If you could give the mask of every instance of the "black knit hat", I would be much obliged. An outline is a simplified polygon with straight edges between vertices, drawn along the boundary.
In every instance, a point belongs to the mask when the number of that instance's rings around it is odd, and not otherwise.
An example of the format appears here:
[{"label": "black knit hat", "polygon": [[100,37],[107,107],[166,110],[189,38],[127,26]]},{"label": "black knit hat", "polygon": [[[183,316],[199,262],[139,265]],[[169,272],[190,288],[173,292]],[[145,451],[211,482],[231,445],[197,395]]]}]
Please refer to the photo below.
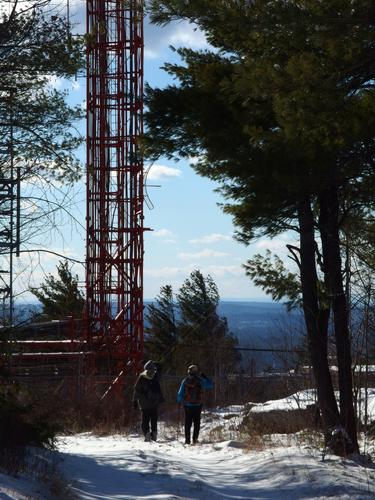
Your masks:
[{"label": "black knit hat", "polygon": [[156,371],[156,365],[154,361],[150,360],[145,363],[144,368],[145,370]]},{"label": "black knit hat", "polygon": [[190,365],[188,368],[188,374],[194,375],[198,374],[198,366],[196,365]]}]

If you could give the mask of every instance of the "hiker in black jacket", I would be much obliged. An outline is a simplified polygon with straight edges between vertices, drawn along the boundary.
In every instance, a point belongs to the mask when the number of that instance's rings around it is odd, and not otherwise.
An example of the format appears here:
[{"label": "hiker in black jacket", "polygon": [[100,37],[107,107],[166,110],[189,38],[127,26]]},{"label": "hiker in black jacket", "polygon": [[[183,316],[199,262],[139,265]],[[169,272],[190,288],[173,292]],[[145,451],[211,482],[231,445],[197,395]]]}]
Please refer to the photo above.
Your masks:
[{"label": "hiker in black jacket", "polygon": [[[157,365],[151,360],[144,365],[144,371],[140,374],[134,387],[133,402],[134,409],[140,408],[142,413],[142,418],[141,427],[146,441],[156,441],[157,437],[158,405],[164,400],[160,386],[159,379],[157,372]],[[150,423],[151,425],[151,433],[150,430]]]},{"label": "hiker in black jacket", "polygon": [[196,444],[198,441],[200,426],[202,406],[202,390],[212,389],[214,384],[204,373],[199,374],[197,365],[192,365],[188,367],[188,375],[181,383],[177,396],[177,401],[179,404],[183,404],[185,413],[185,444],[191,444],[191,428],[193,424],[193,444]]}]

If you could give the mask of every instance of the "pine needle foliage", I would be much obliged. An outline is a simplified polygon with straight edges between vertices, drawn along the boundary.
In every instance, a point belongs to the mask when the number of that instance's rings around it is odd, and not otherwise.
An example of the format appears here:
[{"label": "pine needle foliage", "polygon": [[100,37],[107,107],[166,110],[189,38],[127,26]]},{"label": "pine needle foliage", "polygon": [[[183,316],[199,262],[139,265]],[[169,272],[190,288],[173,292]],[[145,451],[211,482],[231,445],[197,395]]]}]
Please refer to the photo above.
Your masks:
[{"label": "pine needle foliage", "polygon": [[72,274],[68,261],[60,261],[57,267],[57,271],[58,277],[49,274],[39,288],[31,288],[30,290],[42,305],[42,311],[38,318],[44,320],[63,319],[68,316],[72,316],[78,320],[82,317],[84,302],[84,298],[82,293],[79,288],[79,283],[78,276]]},{"label": "pine needle foliage", "polygon": [[[68,21],[56,13],[49,1],[36,1],[28,5],[15,1],[9,3],[9,14],[4,7],[0,15],[0,143],[5,145],[9,139],[9,125],[13,124],[14,142],[14,161],[21,169],[21,179],[29,179],[33,176],[40,175],[47,179],[68,183],[75,181],[80,175],[80,165],[75,156],[75,150],[82,142],[82,137],[72,125],[83,116],[82,108],[67,105],[67,92],[58,89],[53,82],[74,77],[84,63],[83,41],[70,35]],[[6,169],[9,162],[6,149],[2,148],[2,170]]]},{"label": "pine needle foliage", "polygon": [[[152,21],[161,25],[178,20],[192,23],[202,31],[211,45],[207,50],[177,49],[181,61],[163,66],[175,81],[164,88],[146,88],[146,120],[148,128],[144,141],[144,152],[154,159],[164,155],[177,160],[182,157],[198,159],[193,166],[198,173],[219,182],[225,200],[224,211],[232,215],[239,239],[247,244],[263,234],[272,237],[287,230],[297,231],[300,242],[300,275],[303,306],[314,374],[317,382],[318,397],[325,429],[343,425],[350,438],[345,452],[358,451],[352,384],[349,321],[342,274],[341,249],[343,222],[353,211],[362,221],[375,204],[373,181],[375,150],[375,94],[374,90],[375,60],[374,4],[369,0],[288,0],[236,0],[152,0],[148,2]],[[333,318],[339,372],[340,408],[337,407],[327,359],[327,329],[330,313]],[[317,268],[321,259],[326,293],[321,294]],[[321,252],[316,252],[318,240],[321,244]],[[358,200],[348,205],[347,200]]]},{"label": "pine needle foliage", "polygon": [[155,303],[148,306],[146,317],[147,328],[146,347],[147,355],[163,365],[163,372],[174,374],[184,374],[188,365],[198,364],[201,370],[206,371],[217,379],[235,370],[239,357],[236,349],[237,341],[229,330],[226,318],[220,316],[217,309],[219,304],[219,295],[217,287],[211,276],[205,276],[198,270],[194,270],[174,295],[171,285],[163,286]]}]

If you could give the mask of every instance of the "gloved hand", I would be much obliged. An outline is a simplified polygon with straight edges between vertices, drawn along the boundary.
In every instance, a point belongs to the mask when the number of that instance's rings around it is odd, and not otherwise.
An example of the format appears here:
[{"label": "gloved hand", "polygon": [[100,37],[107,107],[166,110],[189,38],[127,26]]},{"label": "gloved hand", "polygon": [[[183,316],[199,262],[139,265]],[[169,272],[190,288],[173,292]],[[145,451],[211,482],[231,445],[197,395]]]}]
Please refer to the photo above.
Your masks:
[{"label": "gloved hand", "polygon": [[207,379],[208,378],[202,371],[200,375],[200,376],[205,379]]},{"label": "gloved hand", "polygon": [[138,401],[136,400],[133,401],[133,406],[134,410],[138,410]]}]

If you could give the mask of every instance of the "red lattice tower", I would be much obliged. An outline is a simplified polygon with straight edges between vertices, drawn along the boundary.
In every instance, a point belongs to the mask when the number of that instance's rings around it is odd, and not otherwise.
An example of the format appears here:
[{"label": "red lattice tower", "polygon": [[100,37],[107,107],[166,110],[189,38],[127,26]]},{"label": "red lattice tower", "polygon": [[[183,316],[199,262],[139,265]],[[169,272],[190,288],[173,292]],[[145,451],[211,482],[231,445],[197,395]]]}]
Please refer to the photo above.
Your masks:
[{"label": "red lattice tower", "polygon": [[95,358],[96,372],[114,375],[128,371],[136,372],[143,350],[143,165],[139,139],[143,132],[143,0],[87,0],[87,260],[86,283],[87,297],[86,314],[88,341]]}]

